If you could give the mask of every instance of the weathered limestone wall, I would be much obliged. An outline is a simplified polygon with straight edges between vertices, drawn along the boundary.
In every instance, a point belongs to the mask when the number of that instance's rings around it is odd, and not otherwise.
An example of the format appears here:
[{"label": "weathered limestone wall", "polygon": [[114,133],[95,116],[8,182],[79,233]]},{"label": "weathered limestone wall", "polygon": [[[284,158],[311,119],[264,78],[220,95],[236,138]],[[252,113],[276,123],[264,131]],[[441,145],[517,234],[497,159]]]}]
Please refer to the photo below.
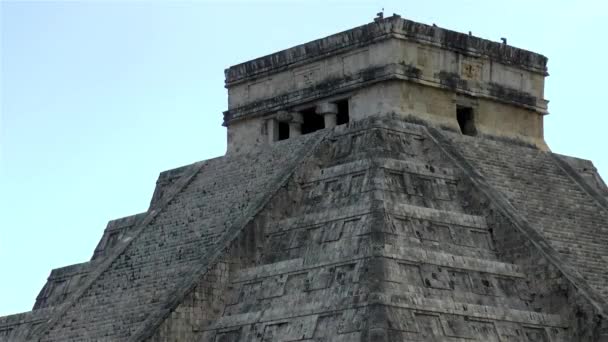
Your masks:
[{"label": "weathered limestone wall", "polygon": [[[0,318],[0,342],[29,339],[42,341],[93,340],[248,342],[283,341],[434,341],[535,342],[608,341],[608,295],[607,254],[608,190],[590,162],[549,153],[543,138],[543,117],[547,108],[543,92],[547,58],[525,50],[393,17],[231,67],[225,74],[230,97],[224,123],[228,126],[228,155],[161,173],[148,212],[109,222],[90,262],[53,270],[32,311]],[[278,142],[268,139],[280,120],[292,129],[313,106],[327,128],[336,125],[347,98],[350,124]],[[457,118],[458,108],[466,107],[476,131],[468,134]]]},{"label": "weathered limestone wall", "polygon": [[[503,216],[495,208],[494,215],[489,218],[492,225],[498,253],[501,259],[516,264],[521,265],[526,274],[530,275],[527,283],[529,290],[525,295],[533,299],[532,309],[549,311],[560,315],[570,322],[570,341],[602,341],[601,336],[608,337],[605,330],[608,325],[604,312],[599,309],[589,296],[582,293],[580,288],[566,277],[558,266],[548,260],[546,255],[539,250],[538,245],[543,241],[535,241],[518,230]],[[491,208],[496,204],[490,204]]]},{"label": "weathered limestone wall", "polygon": [[[601,341],[608,328],[603,317],[603,298],[595,298],[585,284],[602,289],[604,279],[584,270],[589,279],[570,278],[562,266],[544,252],[549,245],[539,232],[553,239],[560,230],[535,228],[536,238],[519,229],[496,200],[470,179],[481,177],[447,157],[447,153],[460,154],[458,146],[447,138],[438,142],[425,126],[405,122],[399,114],[358,120],[338,127],[319,144],[310,144],[328,131],[281,142],[263,154],[214,159],[188,183],[174,189],[179,194],[170,203],[148,228],[90,288],[61,318],[42,340],[62,340],[74,338],[168,341],[192,340],[207,341],[367,341],[446,340],[542,342]],[[569,179],[559,172],[558,166],[538,157],[539,150],[506,143],[511,148],[507,156],[495,156],[498,142],[483,138],[469,138],[444,132],[451,139],[467,139],[465,156],[489,177],[489,185],[510,199],[523,187],[532,187],[530,204],[544,196],[537,186],[518,184],[520,179],[529,180],[533,172],[549,175],[554,188],[573,194],[587,206],[581,209],[584,237],[568,238],[581,245],[595,222],[589,213],[594,208]],[[208,216],[212,212],[219,219],[236,215],[244,205],[238,199],[261,188],[268,189],[268,182],[252,176],[269,173],[284,156],[292,156],[296,145],[304,148],[308,157],[290,157],[300,161],[296,170],[272,191],[272,196],[259,211],[244,209],[246,225],[217,230]],[[50,316],[41,310],[0,319],[0,341],[17,341],[37,323],[46,324]],[[523,162],[514,164],[518,174],[506,172],[502,163],[523,152]],[[214,257],[194,256],[210,246],[219,248]],[[565,218],[561,231],[576,226]],[[243,164],[254,168],[242,172]],[[125,260],[135,260],[125,268]],[[529,209],[519,209],[526,216]]]},{"label": "weathered limestone wall", "polygon": [[[97,260],[105,257],[111,254],[111,252],[121,241],[125,241],[145,216],[146,216],[147,212],[129,216],[113,220],[108,223],[100,240],[94,251],[91,261]],[[158,191],[158,185],[156,189]]]},{"label": "weathered limestone wall", "polygon": [[342,54],[334,54],[320,60],[304,61],[295,66],[291,66],[286,70],[277,70],[262,78],[247,79],[236,84],[228,86],[229,104],[228,109],[238,108],[256,102],[288,93],[298,92],[319,84],[349,77],[356,77],[361,71],[384,66],[388,64],[398,63],[399,57],[398,47],[394,40],[384,40],[363,48],[347,51]]},{"label": "weathered limestone wall", "polygon": [[457,94],[448,90],[423,86],[418,84],[398,81],[387,81],[360,89],[352,94],[350,98],[350,116],[352,120],[359,120],[371,115],[398,114],[405,117],[417,118],[443,126],[451,127],[458,132],[459,128],[456,117],[456,109],[458,105],[470,106],[474,111],[474,121],[478,132],[482,134],[512,138],[532,144],[544,149],[548,149],[543,137],[543,117],[530,110],[509,104],[478,98],[471,98]]},{"label": "weathered limestone wall", "polygon": [[[224,124],[228,127],[228,153],[242,152],[269,141],[264,136],[264,123],[256,118],[275,116],[279,110],[298,110],[305,107],[312,107],[321,101],[332,101],[339,98],[350,98],[357,103],[351,116],[356,120],[366,116],[394,112],[423,117],[427,120],[442,121],[441,116],[449,116],[444,122],[453,126],[455,119],[455,104],[466,105],[473,101],[482,134],[505,136],[526,141],[546,149],[543,137],[542,116],[547,113],[547,102],[544,98],[544,79],[546,75],[546,58],[537,54],[443,29],[415,23],[395,17],[386,19],[235,66],[226,70],[226,84],[229,94],[229,107],[225,114]],[[425,118],[428,114],[440,116]]]},{"label": "weathered limestone wall", "polygon": [[[581,277],[580,268],[571,263],[568,253],[560,255],[564,248],[561,242],[556,243],[554,234],[544,234],[543,228],[562,230],[562,235],[571,235],[566,232],[571,226],[550,227],[551,221],[548,217],[544,226],[532,226],[521,207],[515,208],[513,204],[517,205],[514,196],[503,187],[496,187],[496,176],[509,174],[514,183],[522,177],[528,177],[544,168],[537,165],[531,167],[536,171],[521,173],[506,171],[500,163],[490,162],[498,173],[485,173],[481,175],[476,161],[480,156],[471,159],[474,150],[485,154],[483,145],[475,144],[465,154],[461,154],[462,149],[445,138],[444,134],[453,138],[456,134],[434,130],[438,143],[461,169],[468,175],[468,181],[475,183],[467,185],[476,187],[483,195],[475,195],[463,188],[469,207],[480,213],[485,212],[488,225],[492,227],[492,237],[499,259],[522,266],[522,271],[531,276],[527,280],[528,291],[522,294],[530,300],[529,307],[536,311],[544,310],[555,313],[567,318],[571,325],[569,329],[569,341],[604,341],[608,336],[608,322],[606,318],[606,302],[602,297],[602,292],[592,288],[588,276]],[[588,244],[584,235],[577,238],[572,237],[572,245]],[[530,203],[536,203],[537,197],[542,196],[534,190],[527,194]],[[511,184],[510,188],[517,193],[519,187]],[[530,151],[543,152],[527,147],[522,147]],[[525,187],[534,187],[530,182]],[[551,217],[558,215],[554,212]],[[514,146],[514,149],[523,148]]]},{"label": "weathered limestone wall", "polygon": [[[188,293],[163,321],[153,335],[146,341],[198,341],[209,336],[209,327],[217,322],[233,304],[243,299],[243,294],[238,291],[238,285],[235,286],[235,279],[245,269],[256,266],[263,254],[274,252],[260,248],[264,243],[266,236],[265,232],[273,222],[278,222],[288,214],[292,214],[303,209],[300,205],[302,198],[302,192],[292,178],[288,183],[277,191],[250,223],[238,232],[234,239],[224,248],[221,256],[203,276],[196,286]],[[222,332],[218,335],[230,336],[230,328],[227,332]]]},{"label": "weathered limestone wall", "polygon": [[91,262],[83,262],[85,263],[76,264],[52,270],[48,278],[46,283],[38,294],[33,310],[38,310],[44,308],[60,305],[85,281],[89,274],[91,266]]},{"label": "weathered limestone wall", "polygon": [[519,107],[507,104],[500,103],[484,99],[479,99],[477,103],[475,119],[477,130],[482,134],[486,134],[492,136],[510,138],[531,144],[543,150],[549,149],[544,139],[544,127],[542,115],[532,114],[529,110]]},{"label": "weathered limestone wall", "polygon": [[[475,125],[479,134],[516,139],[536,146],[544,150],[549,150],[543,138],[543,116],[534,111],[511,104],[491,100],[460,95],[448,89],[431,87],[416,83],[399,80],[387,80],[354,90],[348,93],[350,120],[361,120],[371,116],[397,114],[403,117],[417,118],[459,131],[456,113],[457,106],[465,106],[473,108]],[[250,152],[272,141],[269,137],[268,119],[276,117],[276,113],[233,122],[228,129],[228,153],[245,153]],[[337,97],[323,98],[323,102],[331,101]],[[314,103],[295,108],[314,107]]]},{"label": "weathered limestone wall", "polygon": [[91,273],[84,285],[66,300],[67,305],[31,333],[32,337],[46,341],[62,341],[81,338],[93,340],[126,340],[130,338],[142,340],[138,337],[155,331],[147,326],[164,317],[164,313],[181,303],[175,301],[183,290],[202,276],[219,251],[225,248],[226,240],[253,217],[266,198],[276,192],[282,181],[295,168],[296,164],[318,141],[320,135],[309,135],[301,138],[283,142],[270,149],[259,150],[257,154],[252,154],[238,158],[224,157],[193,164],[181,177],[164,185],[166,192],[158,197],[158,201],[135,228],[130,240],[120,242]]},{"label": "weathered limestone wall", "polygon": [[498,209],[492,199],[483,194],[427,134],[424,127],[404,123],[394,114],[394,120],[360,120],[338,128],[314,154],[315,158],[302,165],[292,180],[304,197],[286,197],[281,201],[293,203],[293,209],[261,220],[250,230],[252,244],[244,249],[259,251],[251,256],[251,264],[231,272],[229,290],[225,295],[229,300],[218,319],[200,329],[202,341],[286,341],[290,340],[365,341],[447,340],[551,342],[594,341],[600,337],[603,322],[599,318],[597,309],[547,256],[542,254],[533,240],[516,228]]},{"label": "weathered limestone wall", "polygon": [[268,144],[268,135],[267,118],[260,117],[233,123],[227,131],[227,154],[244,153],[252,152],[260,147],[260,145],[264,145]]},{"label": "weathered limestone wall", "polygon": [[156,330],[154,336],[147,340],[150,342],[165,342],[196,341],[200,331],[201,327],[218,318],[221,314],[227,300],[226,295],[228,290],[230,263],[219,261],[215,266],[210,269],[200,282],[186,297],[181,300],[181,304],[171,312],[171,313]]},{"label": "weathered limestone wall", "polygon": [[18,314],[0,317],[0,342],[16,342],[27,341],[28,335],[35,327],[44,322],[51,316],[55,308],[51,307],[49,308],[45,308]]},{"label": "weathered limestone wall", "polygon": [[596,192],[598,196],[603,197],[608,203],[608,187],[599,174],[598,170],[594,165],[592,161],[569,156],[554,154],[557,158],[562,160],[568,164],[582,179],[582,181],[588,185],[591,189],[591,190]]},{"label": "weathered limestone wall", "polygon": [[606,300],[608,299],[608,275],[605,270],[608,247],[606,232],[608,221],[608,207],[594,198],[593,194],[589,193],[558,164],[551,153],[506,141],[468,137],[457,134],[449,134],[452,144],[469,162],[475,170],[485,176],[490,184],[504,195],[522,217],[533,227],[542,234],[572,267],[584,277],[586,282]]}]

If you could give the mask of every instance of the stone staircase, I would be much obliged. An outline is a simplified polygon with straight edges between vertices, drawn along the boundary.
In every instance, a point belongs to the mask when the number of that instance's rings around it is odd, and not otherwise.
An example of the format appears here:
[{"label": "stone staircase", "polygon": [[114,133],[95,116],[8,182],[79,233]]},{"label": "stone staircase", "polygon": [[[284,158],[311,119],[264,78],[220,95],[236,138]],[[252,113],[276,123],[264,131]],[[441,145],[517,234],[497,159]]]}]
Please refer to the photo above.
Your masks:
[{"label": "stone staircase", "polygon": [[592,194],[586,192],[582,181],[577,184],[577,180],[569,176],[565,169],[568,165],[560,164],[552,153],[522,145],[499,140],[479,139],[453,134],[445,134],[452,144],[472,166],[486,178],[493,187],[501,191],[524,218],[545,237],[569,264],[577,269],[589,285],[606,300],[608,296],[608,275],[605,271],[605,266],[608,259],[608,239],[605,234],[608,228],[605,223],[608,218],[608,208],[602,200],[595,200]]}]

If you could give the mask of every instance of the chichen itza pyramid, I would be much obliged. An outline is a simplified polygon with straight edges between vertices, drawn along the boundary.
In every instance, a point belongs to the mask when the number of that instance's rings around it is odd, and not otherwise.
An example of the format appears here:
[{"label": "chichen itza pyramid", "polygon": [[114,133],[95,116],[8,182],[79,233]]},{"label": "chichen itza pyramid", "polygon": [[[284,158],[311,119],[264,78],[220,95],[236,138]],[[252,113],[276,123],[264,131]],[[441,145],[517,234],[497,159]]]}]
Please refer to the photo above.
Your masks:
[{"label": "chichen itza pyramid", "polygon": [[52,270],[31,311],[0,318],[0,341],[202,341],[206,342],[267,341],[364,341],[537,342],[608,341],[608,190],[590,161],[551,153],[543,137],[543,119],[548,111],[544,93],[547,57],[508,45],[392,16],[355,28],[228,68],[224,74],[230,102],[223,118],[228,131],[227,155],[160,173],[148,211],[109,222],[90,261]]}]

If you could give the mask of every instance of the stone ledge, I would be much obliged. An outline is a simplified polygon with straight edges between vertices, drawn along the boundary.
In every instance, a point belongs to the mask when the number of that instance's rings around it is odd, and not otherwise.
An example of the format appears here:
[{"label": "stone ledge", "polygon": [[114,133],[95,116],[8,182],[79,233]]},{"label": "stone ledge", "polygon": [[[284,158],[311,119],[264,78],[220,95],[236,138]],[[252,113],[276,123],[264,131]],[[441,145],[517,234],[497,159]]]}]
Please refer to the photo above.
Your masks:
[{"label": "stone ledge", "polygon": [[385,257],[400,262],[410,263],[419,265],[424,264],[433,265],[453,269],[468,271],[472,271],[508,277],[519,278],[526,278],[519,266],[507,263],[457,255],[436,251],[432,251],[425,248],[420,248],[386,245],[383,251],[378,252],[374,252],[375,256]]},{"label": "stone ledge", "polygon": [[485,220],[482,216],[477,216],[447,211],[405,204],[388,203],[386,207],[387,212],[400,217],[408,217],[422,219],[436,222],[440,222],[474,228],[487,229],[487,224]]},{"label": "stone ledge", "polygon": [[396,293],[379,293],[370,295],[369,304],[378,304],[402,308],[452,314],[476,318],[496,320],[538,325],[544,325],[554,327],[568,327],[568,322],[558,315],[540,313],[536,312],[480,305],[461,303],[451,300],[430,299],[417,295],[404,295],[400,292]]},{"label": "stone ledge", "polygon": [[588,161],[576,158],[550,153],[550,155],[559,167],[575,182],[580,186],[580,188],[596,201],[601,206],[608,210],[608,190],[604,182],[599,175],[596,169],[590,161]]},{"label": "stone ledge", "polygon": [[373,207],[368,203],[360,204],[341,206],[336,208],[329,209],[325,211],[308,213],[284,219],[283,219],[275,226],[282,227],[271,231],[271,233],[280,232],[307,227],[311,227],[323,224],[324,223],[343,220],[353,218],[360,218],[375,211]]},{"label": "stone ledge", "polygon": [[280,71],[290,66],[340,53],[368,45],[376,41],[392,37],[410,40],[426,44],[438,45],[443,48],[453,50],[473,56],[481,56],[507,64],[514,65],[542,74],[547,75],[547,58],[539,54],[500,43],[461,33],[404,19],[397,15],[371,23],[320,39],[239,64],[232,66],[225,70],[226,87],[228,87],[245,80]]},{"label": "stone ledge", "polygon": [[53,280],[61,278],[70,277],[82,273],[88,273],[90,270],[91,262],[84,262],[53,269],[49,276],[49,280],[53,279]]},{"label": "stone ledge", "polygon": [[420,70],[408,65],[398,64],[387,64],[379,67],[371,67],[351,76],[345,76],[324,81],[310,87],[283,93],[279,95],[251,102],[228,110],[223,113],[223,125],[228,126],[232,123],[247,118],[252,118],[266,115],[279,110],[304,104],[333,96],[350,93],[364,87],[380,82],[393,80],[407,81],[430,87],[448,90],[464,95],[488,99],[528,109],[536,112],[541,115],[547,114],[546,101],[530,94],[495,83],[484,83],[486,87],[478,89],[472,89],[467,80],[461,78],[457,75],[449,75],[440,72],[434,78],[425,78],[420,75]]},{"label": "stone ledge", "polygon": [[[381,305],[390,307],[408,309],[423,313],[450,314],[473,318],[513,322],[543,326],[557,327],[561,328],[568,327],[568,323],[558,315],[547,314],[530,311],[462,303],[449,299],[428,299],[423,296],[411,293],[405,296],[402,292],[392,293],[376,293],[353,295],[336,293],[329,290],[320,290],[312,295],[301,293],[289,295],[290,299],[279,297],[287,302],[304,304],[293,307],[279,307],[272,309],[228,316],[223,316],[205,330],[224,329],[248,324],[272,322],[306,316],[320,315],[329,312],[334,312],[374,305]],[[330,305],[330,298],[336,301]]]},{"label": "stone ledge", "polygon": [[45,308],[37,310],[31,311],[5,316],[0,317],[0,329],[10,328],[12,326],[29,323],[40,322],[48,318],[49,315],[53,312],[55,308]]}]

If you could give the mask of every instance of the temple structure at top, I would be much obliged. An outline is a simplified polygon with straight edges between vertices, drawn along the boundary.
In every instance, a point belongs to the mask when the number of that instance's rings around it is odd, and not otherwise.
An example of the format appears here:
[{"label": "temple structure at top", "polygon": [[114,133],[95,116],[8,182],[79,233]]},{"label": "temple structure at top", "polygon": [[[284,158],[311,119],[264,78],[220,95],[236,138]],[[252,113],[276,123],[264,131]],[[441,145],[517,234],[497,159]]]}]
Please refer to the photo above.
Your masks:
[{"label": "temple structure at top", "polygon": [[245,152],[260,144],[265,144],[371,116],[394,113],[406,117],[411,117],[459,130],[468,135],[488,135],[514,138],[546,149],[543,133],[543,117],[547,112],[547,102],[544,98],[544,80],[547,75],[547,57],[507,45],[505,39],[500,43],[404,19],[397,15],[386,18],[377,18],[374,22],[233,66],[225,70],[225,83],[229,94],[228,109],[224,114],[224,125],[228,127],[228,153]]}]

